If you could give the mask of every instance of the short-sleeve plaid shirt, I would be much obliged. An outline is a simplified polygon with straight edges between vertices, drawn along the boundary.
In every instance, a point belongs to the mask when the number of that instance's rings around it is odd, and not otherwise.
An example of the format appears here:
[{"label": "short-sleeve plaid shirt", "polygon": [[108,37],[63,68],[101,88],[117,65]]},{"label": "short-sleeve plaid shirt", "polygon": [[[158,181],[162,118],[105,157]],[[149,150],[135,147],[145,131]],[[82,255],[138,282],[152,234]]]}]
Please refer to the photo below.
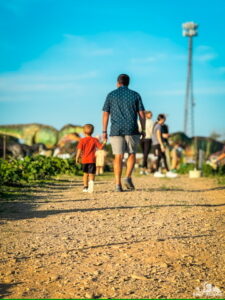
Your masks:
[{"label": "short-sleeve plaid shirt", "polygon": [[103,107],[103,111],[110,113],[111,125],[110,136],[139,135],[137,120],[137,112],[145,110],[142,101],[141,96],[137,92],[130,90],[127,86],[122,86],[113,91],[108,94]]}]

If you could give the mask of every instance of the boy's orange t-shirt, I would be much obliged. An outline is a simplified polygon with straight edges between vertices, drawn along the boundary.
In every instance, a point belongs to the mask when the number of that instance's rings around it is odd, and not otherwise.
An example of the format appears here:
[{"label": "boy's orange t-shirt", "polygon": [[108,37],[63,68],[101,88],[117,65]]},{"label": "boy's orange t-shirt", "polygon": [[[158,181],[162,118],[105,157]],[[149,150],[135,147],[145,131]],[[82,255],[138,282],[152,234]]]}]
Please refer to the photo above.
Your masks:
[{"label": "boy's orange t-shirt", "polygon": [[90,163],[95,163],[96,159],[95,155],[96,149],[96,148],[101,149],[102,149],[104,145],[100,143],[98,139],[90,136],[90,137],[81,138],[77,147],[77,148],[81,150],[82,162],[83,164]]}]

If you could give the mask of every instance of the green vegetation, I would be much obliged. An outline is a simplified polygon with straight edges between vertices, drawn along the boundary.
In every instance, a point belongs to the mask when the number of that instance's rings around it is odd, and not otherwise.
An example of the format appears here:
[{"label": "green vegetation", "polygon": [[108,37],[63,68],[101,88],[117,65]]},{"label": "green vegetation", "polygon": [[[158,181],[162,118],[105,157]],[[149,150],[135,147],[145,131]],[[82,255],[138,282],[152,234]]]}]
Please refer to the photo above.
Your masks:
[{"label": "green vegetation", "polygon": [[[207,164],[203,164],[201,171],[202,171],[202,175],[205,177],[210,177],[215,176],[219,178],[220,178],[220,182],[225,182],[225,165],[221,166],[220,166],[216,169],[212,168],[211,166]],[[181,165],[178,171],[179,174],[187,174],[190,170],[194,170],[195,166],[195,164],[181,164]]]},{"label": "green vegetation", "polygon": [[177,173],[181,174],[185,174],[189,173],[190,170],[194,170],[195,166],[195,164],[187,164],[183,163],[183,165],[182,163],[177,171]]},{"label": "green vegetation", "polygon": [[76,175],[80,172],[80,166],[75,164],[74,159],[63,159],[55,157],[47,157],[39,155],[39,156],[30,157],[26,157],[22,160],[13,159],[9,161],[0,159],[0,185],[8,185],[19,184],[24,182],[28,182],[36,180],[43,180],[50,179],[53,177],[61,174]]}]

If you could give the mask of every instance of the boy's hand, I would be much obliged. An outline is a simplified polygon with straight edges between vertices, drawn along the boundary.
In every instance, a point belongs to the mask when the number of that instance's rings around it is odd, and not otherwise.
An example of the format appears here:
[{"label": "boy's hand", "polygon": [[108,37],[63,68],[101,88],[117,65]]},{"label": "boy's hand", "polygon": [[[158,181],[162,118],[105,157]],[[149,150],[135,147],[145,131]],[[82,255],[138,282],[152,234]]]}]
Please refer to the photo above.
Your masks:
[{"label": "boy's hand", "polygon": [[102,142],[103,148],[106,146],[107,142],[107,140],[105,140]]},{"label": "boy's hand", "polygon": [[76,157],[76,164],[79,164],[79,157]]}]

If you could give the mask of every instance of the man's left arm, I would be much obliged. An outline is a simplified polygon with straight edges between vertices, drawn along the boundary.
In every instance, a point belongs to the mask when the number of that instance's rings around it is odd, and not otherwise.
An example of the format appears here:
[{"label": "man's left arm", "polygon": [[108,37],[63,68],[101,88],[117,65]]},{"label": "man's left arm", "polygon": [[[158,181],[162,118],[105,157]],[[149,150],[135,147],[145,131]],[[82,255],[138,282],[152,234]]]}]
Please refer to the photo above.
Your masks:
[{"label": "man's left arm", "polygon": [[141,111],[138,111],[139,119],[141,124],[142,132],[141,133],[144,138],[145,136],[145,122],[146,124],[145,119],[145,113],[142,109]]},{"label": "man's left arm", "polygon": [[145,137],[145,111],[144,113],[145,109],[140,95],[138,93],[137,102],[137,109],[141,125],[142,131],[142,137]]}]

